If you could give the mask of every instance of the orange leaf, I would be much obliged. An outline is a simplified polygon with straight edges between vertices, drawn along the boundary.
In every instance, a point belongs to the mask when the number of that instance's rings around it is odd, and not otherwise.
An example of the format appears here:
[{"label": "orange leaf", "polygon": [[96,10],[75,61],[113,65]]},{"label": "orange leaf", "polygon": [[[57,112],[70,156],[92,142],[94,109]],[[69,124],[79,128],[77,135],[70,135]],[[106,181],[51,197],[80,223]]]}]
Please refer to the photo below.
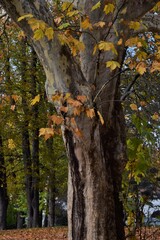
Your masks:
[{"label": "orange leaf", "polygon": [[139,110],[138,109],[137,105],[133,103],[131,105],[130,103],[130,108],[135,111]]},{"label": "orange leaf", "polygon": [[93,118],[95,116],[95,112],[93,108],[89,109],[86,109],[86,113],[89,118]]},{"label": "orange leaf", "polygon": [[77,98],[77,100],[81,101],[83,103],[87,101],[87,97],[83,95],[78,95]]},{"label": "orange leaf", "polygon": [[100,121],[102,125],[104,124],[104,120],[100,112],[98,110],[97,113],[99,116]]},{"label": "orange leaf", "polygon": [[142,62],[138,63],[138,65],[136,67],[137,72],[141,74],[142,76],[146,71],[146,64],[143,62]]},{"label": "orange leaf", "polygon": [[64,119],[61,117],[56,115],[52,115],[51,117],[50,115],[50,119],[56,124],[59,125],[63,123]]},{"label": "orange leaf", "polygon": [[61,106],[60,109],[61,112],[67,113],[68,111],[68,107]]},{"label": "orange leaf", "polygon": [[52,128],[41,128],[39,131],[39,136],[44,136],[45,140],[46,140],[53,136],[54,134],[54,129]]},{"label": "orange leaf", "polygon": [[72,105],[74,107],[78,107],[82,106],[82,103],[80,101],[76,100],[75,100],[72,98],[68,98],[67,100],[68,104]]},{"label": "orange leaf", "polygon": [[81,22],[81,28],[86,29],[92,30],[93,28],[91,23],[90,22],[89,18],[87,18],[89,17],[85,18],[85,20]]},{"label": "orange leaf", "polygon": [[81,108],[77,107],[75,109],[74,107],[73,113],[76,117],[77,114],[79,116],[82,111],[81,112]]}]

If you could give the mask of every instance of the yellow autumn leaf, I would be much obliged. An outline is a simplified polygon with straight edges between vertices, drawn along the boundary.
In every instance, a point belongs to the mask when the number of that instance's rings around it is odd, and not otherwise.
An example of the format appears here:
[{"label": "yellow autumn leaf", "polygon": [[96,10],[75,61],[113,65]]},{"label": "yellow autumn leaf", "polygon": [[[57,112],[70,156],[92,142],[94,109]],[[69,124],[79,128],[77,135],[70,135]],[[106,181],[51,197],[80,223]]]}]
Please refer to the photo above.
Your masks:
[{"label": "yellow autumn leaf", "polygon": [[100,112],[98,110],[97,113],[99,117],[100,121],[102,125],[104,124],[104,120]]},{"label": "yellow autumn leaf", "polygon": [[10,109],[13,111],[15,110],[16,106],[17,105],[11,105]]},{"label": "yellow autumn leaf", "polygon": [[32,27],[31,28],[33,31],[37,29],[39,29],[39,21],[38,23],[37,19],[33,18],[31,18],[28,20],[28,24]]},{"label": "yellow autumn leaf", "polygon": [[140,61],[145,60],[147,57],[147,53],[143,51],[138,51],[136,55]]},{"label": "yellow autumn leaf", "polygon": [[91,23],[90,22],[89,18],[87,16],[84,20],[84,21],[81,22],[81,28],[83,29],[87,29],[92,30],[93,28]]},{"label": "yellow autumn leaf", "polygon": [[73,4],[71,2],[67,2],[67,1],[63,3],[62,6],[62,11],[67,11],[65,10],[70,11],[73,9]]},{"label": "yellow autumn leaf", "polygon": [[95,54],[98,49],[98,47],[97,43],[94,47],[93,51],[93,55],[95,55]]},{"label": "yellow autumn leaf", "polygon": [[32,18],[34,16],[31,14],[26,14],[18,18],[18,22],[24,19],[28,18]]},{"label": "yellow autumn leaf", "polygon": [[138,65],[136,67],[137,72],[141,75],[143,75],[146,71],[146,64],[143,62],[142,62],[138,63]]},{"label": "yellow autumn leaf", "polygon": [[153,120],[158,121],[159,119],[159,115],[156,111],[152,117]]},{"label": "yellow autumn leaf", "polygon": [[121,14],[125,15],[127,11],[127,7],[123,8],[122,7]]},{"label": "yellow autumn leaf", "polygon": [[16,146],[13,139],[8,139],[8,148],[12,150],[16,148]]},{"label": "yellow autumn leaf", "polygon": [[31,106],[35,105],[36,103],[40,101],[40,94],[39,94],[35,96],[34,99],[31,100]]},{"label": "yellow autumn leaf", "polygon": [[92,26],[96,27],[100,27],[103,28],[104,27],[106,23],[104,21],[100,21],[96,23]]},{"label": "yellow autumn leaf", "polygon": [[105,14],[113,13],[113,12],[115,8],[116,7],[112,4],[110,3],[106,5],[105,4],[104,10]]},{"label": "yellow autumn leaf", "polygon": [[10,97],[12,97],[13,100],[14,98],[14,102],[15,101],[19,100],[20,96],[14,94]]},{"label": "yellow autumn leaf", "polygon": [[39,136],[44,136],[45,140],[46,140],[53,136],[54,134],[54,129],[52,128],[41,128],[39,131]]},{"label": "yellow autumn leaf", "polygon": [[70,17],[74,16],[80,13],[79,12],[78,10],[74,10],[69,12],[68,11],[67,16]]},{"label": "yellow autumn leaf", "polygon": [[120,38],[117,43],[118,47],[120,45],[122,45],[123,41],[123,40],[124,39]]},{"label": "yellow autumn leaf", "polygon": [[46,26],[46,23],[44,21],[33,18],[30,18],[28,21],[28,22],[31,27],[33,31],[37,29],[45,30]]},{"label": "yellow autumn leaf", "polygon": [[45,32],[45,36],[47,36],[48,40],[52,40],[53,39],[54,31],[52,27],[48,27],[50,28],[47,28]]},{"label": "yellow autumn leaf", "polygon": [[156,61],[153,61],[150,72],[152,73],[153,72],[157,70],[158,71],[160,71],[160,61],[154,60]]},{"label": "yellow autumn leaf", "polygon": [[138,109],[137,105],[133,103],[131,105],[130,103],[130,108],[135,111],[139,110]]},{"label": "yellow autumn leaf", "polygon": [[106,63],[106,67],[110,68],[111,70],[115,70],[117,67],[120,68],[120,64],[116,61],[107,61]]},{"label": "yellow autumn leaf", "polygon": [[71,93],[66,93],[64,99],[65,100],[66,100],[71,97]]},{"label": "yellow autumn leaf", "polygon": [[33,39],[34,37],[35,40],[39,40],[43,38],[44,37],[44,33],[41,29],[37,29],[34,33]]},{"label": "yellow autumn leaf", "polygon": [[160,40],[160,35],[159,34],[155,34],[154,37],[156,39]]},{"label": "yellow autumn leaf", "polygon": [[100,43],[98,45],[99,50],[110,51],[110,50],[117,55],[117,50],[115,48],[114,44],[112,42],[100,41]]},{"label": "yellow autumn leaf", "polygon": [[91,11],[93,11],[100,7],[101,6],[101,2],[99,0],[91,9]]},{"label": "yellow autumn leaf", "polygon": [[129,24],[129,28],[134,30],[138,30],[140,27],[140,23],[136,21],[130,21]]}]

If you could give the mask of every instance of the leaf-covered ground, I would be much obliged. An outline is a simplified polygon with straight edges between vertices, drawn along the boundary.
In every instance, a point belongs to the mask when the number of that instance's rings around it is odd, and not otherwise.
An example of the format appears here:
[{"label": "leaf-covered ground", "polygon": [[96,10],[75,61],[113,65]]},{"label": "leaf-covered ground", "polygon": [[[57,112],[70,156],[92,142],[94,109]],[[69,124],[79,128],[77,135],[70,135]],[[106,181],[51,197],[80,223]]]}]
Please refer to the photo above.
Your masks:
[{"label": "leaf-covered ground", "polygon": [[[38,228],[30,229],[10,230],[6,230],[0,231],[0,240],[67,240],[67,228],[63,227],[57,227],[53,228]],[[141,229],[141,232],[137,232],[137,237],[135,238],[133,238],[130,236],[131,237],[126,239],[130,240],[128,239],[141,240],[160,240],[160,228],[156,228],[152,227],[150,228],[144,229],[146,228]]]},{"label": "leaf-covered ground", "polygon": [[28,229],[10,230],[6,230],[0,231],[0,240],[67,240],[67,228],[60,227],[57,227],[53,228],[38,228]]}]

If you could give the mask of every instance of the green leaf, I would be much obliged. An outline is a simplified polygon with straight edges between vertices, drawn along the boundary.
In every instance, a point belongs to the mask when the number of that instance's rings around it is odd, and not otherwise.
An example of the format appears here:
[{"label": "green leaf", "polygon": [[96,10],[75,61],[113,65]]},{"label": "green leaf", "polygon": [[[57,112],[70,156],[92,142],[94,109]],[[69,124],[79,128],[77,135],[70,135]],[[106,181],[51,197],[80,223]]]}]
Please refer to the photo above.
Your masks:
[{"label": "green leaf", "polygon": [[91,9],[91,11],[93,11],[100,7],[101,6],[101,2],[100,1],[96,3]]},{"label": "green leaf", "polygon": [[70,24],[70,23],[64,23],[57,28],[61,30],[66,28],[71,25]]}]

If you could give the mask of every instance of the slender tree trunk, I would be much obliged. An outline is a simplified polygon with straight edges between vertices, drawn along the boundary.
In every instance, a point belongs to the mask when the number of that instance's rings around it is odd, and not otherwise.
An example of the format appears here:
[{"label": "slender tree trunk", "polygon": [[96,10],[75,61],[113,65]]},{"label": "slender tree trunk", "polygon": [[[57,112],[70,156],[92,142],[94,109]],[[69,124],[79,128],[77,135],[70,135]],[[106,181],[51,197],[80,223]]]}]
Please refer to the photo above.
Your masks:
[{"label": "slender tree trunk", "polygon": [[[48,227],[53,227],[55,224],[55,190],[54,186],[51,186],[50,184],[48,191]],[[51,185],[51,182],[50,183]]]},{"label": "slender tree trunk", "polygon": [[[32,186],[33,198],[32,202],[33,214],[33,227],[37,227],[40,225],[39,218],[39,127],[37,123],[37,120],[39,116],[39,112],[38,105],[33,105],[32,108],[32,135],[33,133],[32,140],[32,162],[33,166],[32,173]],[[31,48],[31,90],[32,98],[34,98],[37,94],[37,79],[36,74],[37,68],[36,70],[37,60],[37,56],[33,48]]]},{"label": "slender tree trunk", "polygon": [[7,225],[6,227],[7,212],[8,202],[7,190],[6,173],[4,158],[3,151],[3,145],[2,138],[0,135],[0,230],[6,229]]},{"label": "slender tree trunk", "polygon": [[22,45],[22,55],[21,72],[22,86],[23,92],[22,97],[22,101],[24,116],[22,127],[22,149],[24,165],[25,175],[25,184],[27,200],[27,212],[28,210],[27,216],[28,218],[27,227],[31,228],[33,224],[33,214],[32,201],[33,197],[32,186],[32,163],[30,145],[29,126],[29,119],[28,115],[29,111],[27,103],[26,84],[26,69],[27,64],[26,59],[27,59],[26,52],[26,39],[23,39],[22,42],[21,47]]},{"label": "slender tree trunk", "polygon": [[[47,157],[49,161],[50,165],[49,173],[48,178],[48,218],[47,216],[48,222],[48,227],[53,227],[55,224],[55,165],[54,154],[53,143],[53,139],[48,139],[46,143],[47,149]],[[51,109],[50,110],[51,112]]]},{"label": "slender tree trunk", "polygon": [[23,121],[22,138],[22,145],[23,159],[24,163],[25,177],[25,184],[27,200],[27,215],[28,219],[27,223],[27,227],[31,228],[32,226],[33,220],[33,216],[32,199],[33,199],[32,192],[32,166],[30,148],[29,134],[28,129],[28,123],[26,120],[24,123]]}]

